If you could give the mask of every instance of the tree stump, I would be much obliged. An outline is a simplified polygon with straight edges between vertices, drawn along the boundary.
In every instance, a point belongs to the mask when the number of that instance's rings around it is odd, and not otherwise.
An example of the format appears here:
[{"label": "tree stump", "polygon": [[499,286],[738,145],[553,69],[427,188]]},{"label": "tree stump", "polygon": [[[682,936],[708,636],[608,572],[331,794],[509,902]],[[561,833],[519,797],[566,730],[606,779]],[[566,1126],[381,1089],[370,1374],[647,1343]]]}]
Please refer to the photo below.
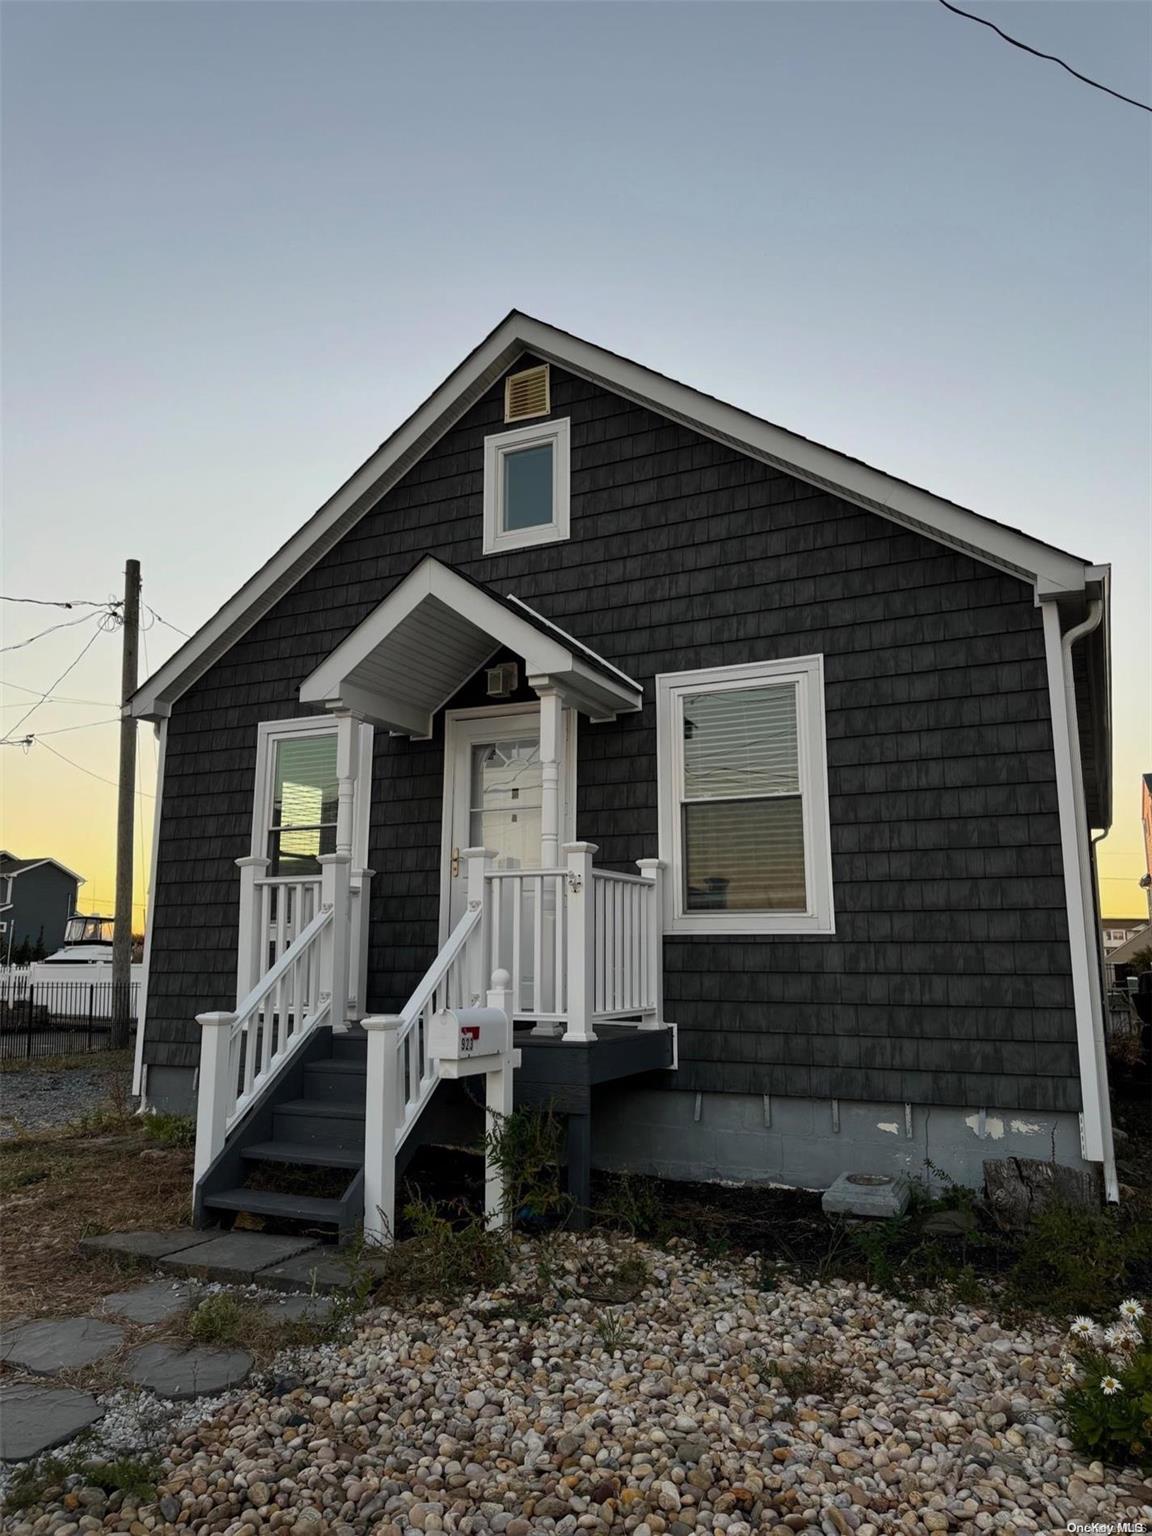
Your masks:
[{"label": "tree stump", "polygon": [[1102,1203],[1102,1184],[1099,1171],[1094,1169],[1076,1169],[1053,1162],[1016,1157],[984,1161],[985,1189],[988,1203],[999,1226],[1011,1229],[1024,1228],[1042,1211],[1054,1205],[1072,1205],[1095,1209]]}]

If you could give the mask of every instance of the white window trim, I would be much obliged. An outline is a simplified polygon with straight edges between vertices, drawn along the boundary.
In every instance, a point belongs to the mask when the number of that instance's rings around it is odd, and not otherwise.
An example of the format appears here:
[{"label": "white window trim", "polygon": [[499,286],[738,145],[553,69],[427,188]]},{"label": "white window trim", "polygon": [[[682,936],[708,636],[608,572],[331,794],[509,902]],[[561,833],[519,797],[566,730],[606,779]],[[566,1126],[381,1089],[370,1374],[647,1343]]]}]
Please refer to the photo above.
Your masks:
[{"label": "white window trim", "polygon": [[[267,857],[267,833],[274,792],[273,781],[276,745],[279,741],[316,734],[336,734],[337,722],[332,716],[311,716],[274,722],[261,722],[257,729],[257,750],[252,832],[250,853],[256,857]],[[373,749],[373,727],[369,724],[359,723],[359,752],[353,814],[352,882],[356,887],[367,865],[368,855]]]},{"label": "white window trim", "polygon": [[[570,419],[564,418],[530,423],[523,427],[484,437],[483,553],[490,554],[566,540],[570,537]],[[553,444],[553,518],[550,524],[510,531],[502,530],[501,488],[503,483],[503,458],[508,452],[545,444]]]},{"label": "white window trim", "polygon": [[[656,677],[660,856],[667,863],[665,932],[692,934],[831,934],[835,932],[832,880],[822,655],[818,655],[660,675]],[[687,912],[684,907],[681,787],[683,783],[682,696],[707,689],[734,689],[773,683],[795,685],[797,698],[799,775],[803,812],[806,891],[809,905],[805,912]]]}]

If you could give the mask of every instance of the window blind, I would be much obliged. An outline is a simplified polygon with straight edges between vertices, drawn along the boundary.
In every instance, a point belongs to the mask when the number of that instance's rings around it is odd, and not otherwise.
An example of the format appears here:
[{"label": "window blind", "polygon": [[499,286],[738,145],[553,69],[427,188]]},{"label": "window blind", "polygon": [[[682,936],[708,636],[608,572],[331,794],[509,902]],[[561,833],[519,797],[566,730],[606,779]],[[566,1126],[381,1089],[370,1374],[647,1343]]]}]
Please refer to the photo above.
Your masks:
[{"label": "window blind", "polygon": [[796,688],[792,683],[770,687],[713,691],[685,695],[683,702],[684,762],[684,795],[685,799],[731,798],[799,792],[799,777]]}]

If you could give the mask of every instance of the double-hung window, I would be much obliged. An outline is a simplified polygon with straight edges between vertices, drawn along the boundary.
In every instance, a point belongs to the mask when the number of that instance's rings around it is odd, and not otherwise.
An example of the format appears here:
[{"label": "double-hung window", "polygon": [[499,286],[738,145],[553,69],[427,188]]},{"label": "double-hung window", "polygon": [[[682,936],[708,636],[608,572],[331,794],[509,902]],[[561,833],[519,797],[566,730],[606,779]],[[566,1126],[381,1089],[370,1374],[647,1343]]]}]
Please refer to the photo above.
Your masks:
[{"label": "double-hung window", "polygon": [[569,419],[543,421],[484,438],[484,554],[489,554],[567,539],[570,527],[569,504]]},{"label": "double-hung window", "polygon": [[[336,722],[323,716],[267,723],[259,727],[252,853],[268,859],[268,879],[317,879],[321,874],[320,855],[335,852],[339,788]],[[354,799],[353,863],[357,868],[366,863],[369,792],[371,773],[372,727],[357,725],[358,758]]]},{"label": "double-hung window", "polygon": [[816,656],[666,675],[657,678],[661,855],[669,865],[667,925],[670,931],[705,933],[832,933],[834,926],[830,864],[822,657]]}]

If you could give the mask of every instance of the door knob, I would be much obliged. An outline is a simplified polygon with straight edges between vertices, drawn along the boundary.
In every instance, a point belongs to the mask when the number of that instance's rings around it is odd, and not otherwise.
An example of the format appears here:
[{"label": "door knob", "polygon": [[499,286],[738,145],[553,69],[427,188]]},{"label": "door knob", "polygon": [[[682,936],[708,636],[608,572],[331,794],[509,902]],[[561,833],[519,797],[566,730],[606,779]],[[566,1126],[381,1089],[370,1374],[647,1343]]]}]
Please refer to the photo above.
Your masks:
[{"label": "door knob", "polygon": [[458,847],[454,847],[452,851],[451,864],[451,874],[452,878],[458,877],[460,873],[460,851]]}]

